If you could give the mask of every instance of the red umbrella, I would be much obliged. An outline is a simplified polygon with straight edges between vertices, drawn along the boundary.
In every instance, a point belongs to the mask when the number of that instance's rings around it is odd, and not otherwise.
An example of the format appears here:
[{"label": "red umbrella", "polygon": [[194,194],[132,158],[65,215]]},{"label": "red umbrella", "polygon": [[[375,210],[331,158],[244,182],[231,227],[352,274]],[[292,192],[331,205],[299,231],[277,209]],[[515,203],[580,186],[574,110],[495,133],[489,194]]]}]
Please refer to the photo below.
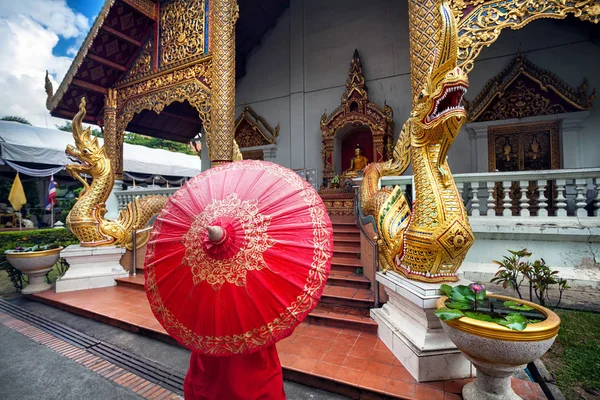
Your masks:
[{"label": "red umbrella", "polygon": [[322,200],[310,184],[288,169],[272,163],[249,160],[226,164],[208,170],[192,179],[171,197],[155,222],[147,248],[146,263],[146,290],[153,312],[168,333],[189,349],[208,355],[223,356],[248,353],[270,345],[288,336],[316,305],[325,286],[331,265],[333,238],[331,224]]}]

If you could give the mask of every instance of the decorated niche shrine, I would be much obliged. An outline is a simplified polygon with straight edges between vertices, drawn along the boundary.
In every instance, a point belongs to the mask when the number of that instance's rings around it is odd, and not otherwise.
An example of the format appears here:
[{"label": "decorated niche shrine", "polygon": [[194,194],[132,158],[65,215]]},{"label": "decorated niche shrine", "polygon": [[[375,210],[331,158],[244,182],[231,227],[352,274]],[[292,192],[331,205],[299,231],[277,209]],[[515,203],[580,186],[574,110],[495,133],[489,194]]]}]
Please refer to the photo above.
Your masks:
[{"label": "decorated niche shrine", "polygon": [[364,169],[364,162],[353,168],[352,160],[360,155],[370,162],[379,162],[387,160],[391,152],[393,137],[393,110],[386,104],[382,107],[368,100],[368,94],[359,53],[355,50],[351,63],[346,81],[346,90],[342,96],[340,105],[331,114],[323,113],[321,120],[323,172],[323,178],[329,182],[334,176],[343,175],[357,176],[352,173]]},{"label": "decorated niche shrine", "polygon": [[278,125],[274,128],[261,116],[256,113],[249,105],[246,105],[240,116],[236,119],[235,128],[235,139],[239,147],[244,159],[252,159],[270,161],[275,161],[277,146],[276,140],[279,135],[280,126]]}]

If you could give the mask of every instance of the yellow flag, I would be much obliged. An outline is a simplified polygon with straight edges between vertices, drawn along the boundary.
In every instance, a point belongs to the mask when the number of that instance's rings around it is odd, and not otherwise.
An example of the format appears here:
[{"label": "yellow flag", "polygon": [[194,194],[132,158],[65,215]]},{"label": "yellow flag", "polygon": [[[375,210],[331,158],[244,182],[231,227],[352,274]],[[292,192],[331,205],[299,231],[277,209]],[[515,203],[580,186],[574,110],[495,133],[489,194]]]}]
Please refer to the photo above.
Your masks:
[{"label": "yellow flag", "polygon": [[23,187],[18,172],[12,186],[8,199],[12,206],[15,211],[19,211],[27,202]]}]

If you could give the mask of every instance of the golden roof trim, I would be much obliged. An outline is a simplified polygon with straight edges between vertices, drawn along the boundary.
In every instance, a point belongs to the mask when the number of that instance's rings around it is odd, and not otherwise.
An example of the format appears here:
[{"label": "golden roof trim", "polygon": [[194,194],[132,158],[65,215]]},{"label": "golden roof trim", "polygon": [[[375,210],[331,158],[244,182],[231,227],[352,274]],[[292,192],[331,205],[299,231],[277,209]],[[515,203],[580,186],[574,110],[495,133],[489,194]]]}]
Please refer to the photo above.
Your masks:
[{"label": "golden roof trim", "polygon": [[469,115],[469,121],[473,122],[477,120],[497,98],[502,96],[522,74],[537,83],[541,90],[547,93],[549,89],[572,107],[582,111],[586,111],[592,109],[592,103],[595,98],[595,88],[591,93],[587,94],[587,79],[576,89],[572,88],[551,71],[542,69],[526,58],[522,52],[518,52],[520,53],[499,73],[489,80],[477,96],[471,101],[467,103],[467,108]]},{"label": "golden roof trim", "polygon": [[98,34],[104,22],[116,0],[106,0],[104,4],[92,26],[65,76],[58,88],[55,94],[51,97],[51,92],[48,92],[47,107],[50,112],[54,111],[67,90],[78,70],[82,64],[94,40]]},{"label": "golden roof trim", "polygon": [[280,129],[280,125],[279,124],[274,128],[261,116],[254,111],[252,107],[246,104],[243,111],[240,115],[235,122],[235,131],[237,132],[238,127],[243,120],[245,120],[256,130],[258,130],[264,139],[270,144],[276,144],[276,138],[278,137]]}]

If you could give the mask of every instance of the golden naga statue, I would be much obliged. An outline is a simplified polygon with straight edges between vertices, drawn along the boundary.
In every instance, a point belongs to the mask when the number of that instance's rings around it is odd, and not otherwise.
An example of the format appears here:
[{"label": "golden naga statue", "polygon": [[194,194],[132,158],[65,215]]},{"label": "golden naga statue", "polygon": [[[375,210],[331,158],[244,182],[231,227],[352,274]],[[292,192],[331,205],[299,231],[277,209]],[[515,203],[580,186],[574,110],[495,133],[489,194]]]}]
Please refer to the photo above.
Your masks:
[{"label": "golden naga statue", "polygon": [[[461,101],[468,87],[468,77],[457,65],[458,35],[456,22],[451,10],[445,2],[440,7],[442,23],[435,59],[424,87],[418,98],[394,148],[392,160],[382,163],[373,163],[368,166],[360,190],[361,207],[365,215],[373,215],[379,234],[379,258],[384,271],[392,269],[411,279],[427,282],[439,282],[454,281],[458,279],[456,274],[474,240],[465,208],[450,171],[446,154],[468,117]],[[413,204],[412,213],[400,187],[377,190],[381,176],[402,174],[410,164],[412,157],[416,198]]]},{"label": "golden naga statue", "polygon": [[356,177],[358,172],[363,172],[369,162],[368,157],[364,156],[363,151],[361,147],[357,145],[355,149],[355,157],[351,158],[350,168],[343,172],[342,177]]},{"label": "golden naga statue", "polygon": [[[66,149],[67,156],[78,163],[67,165],[66,169],[71,176],[81,182],[85,186],[66,219],[67,228],[80,240],[81,247],[90,247],[114,245],[132,247],[132,233],[134,227],[142,228],[163,208],[167,200],[167,196],[147,196],[129,203],[116,220],[110,220],[103,218],[107,211],[105,203],[113,187],[115,178],[111,168],[111,164],[104,147],[99,145],[97,138],[91,135],[90,128],[83,129],[82,122],[86,114],[86,100],[82,97],[79,108],[79,112],[74,117],[72,126],[75,146],[68,145]],[[137,246],[141,247],[146,243],[149,237],[149,231],[137,236]],[[91,185],[81,174],[86,174],[92,177]]]}]

